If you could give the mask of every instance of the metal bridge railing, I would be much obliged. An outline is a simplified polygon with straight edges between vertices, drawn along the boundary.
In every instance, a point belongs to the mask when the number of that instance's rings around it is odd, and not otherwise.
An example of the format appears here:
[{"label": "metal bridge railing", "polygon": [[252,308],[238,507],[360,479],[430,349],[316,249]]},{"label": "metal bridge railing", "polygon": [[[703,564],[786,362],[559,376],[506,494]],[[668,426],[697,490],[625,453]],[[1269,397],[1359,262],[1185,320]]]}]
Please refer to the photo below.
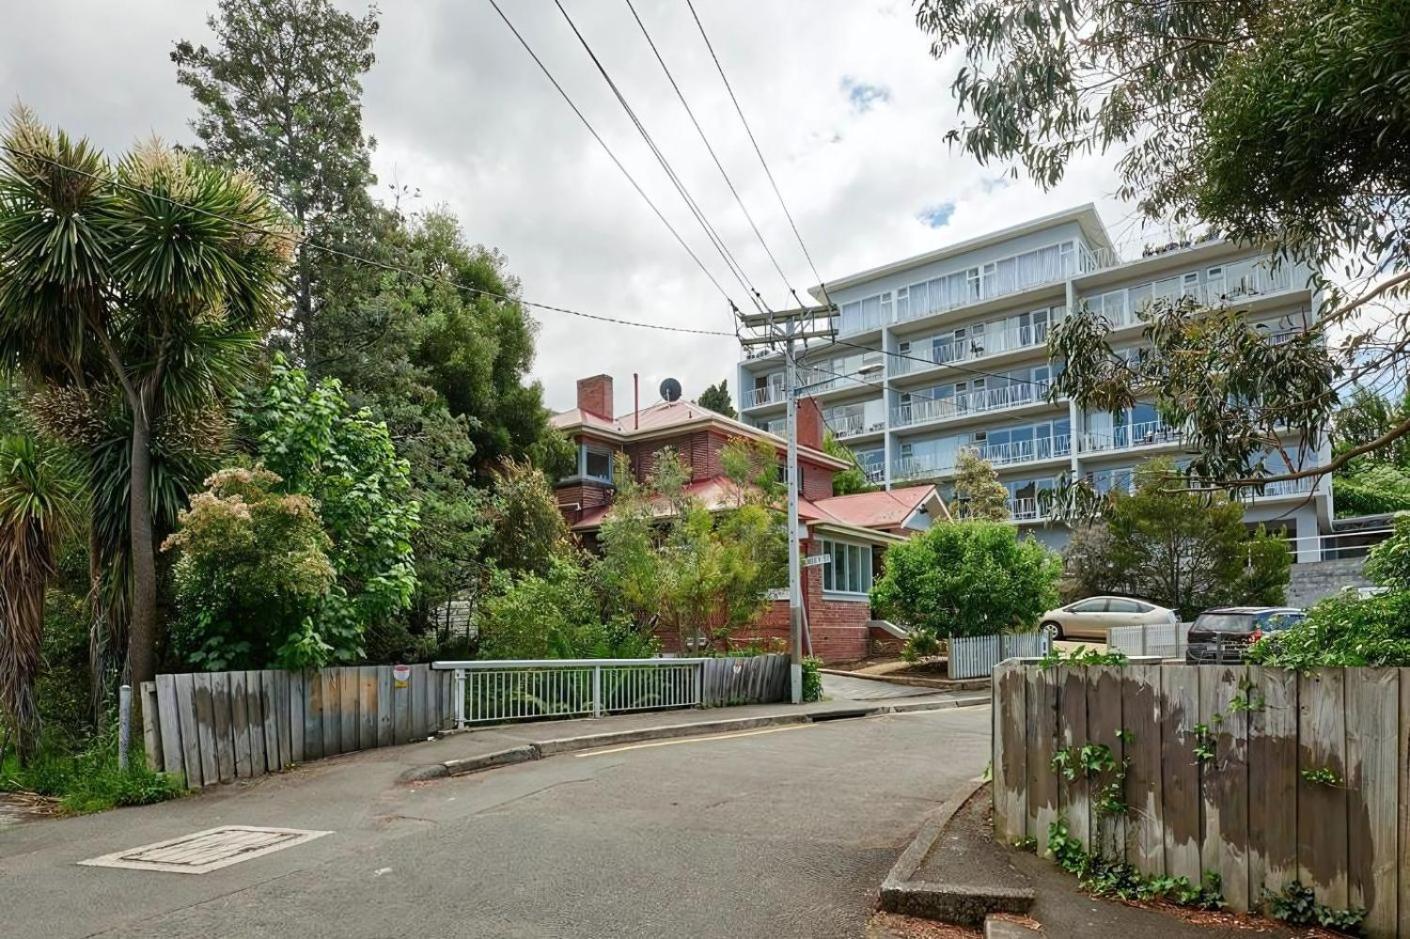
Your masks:
[{"label": "metal bridge railing", "polygon": [[458,729],[471,724],[552,718],[597,717],[612,713],[697,707],[702,705],[702,671],[709,658],[662,658],[658,659],[599,659],[448,661],[434,662],[431,668],[454,671],[454,718]]}]

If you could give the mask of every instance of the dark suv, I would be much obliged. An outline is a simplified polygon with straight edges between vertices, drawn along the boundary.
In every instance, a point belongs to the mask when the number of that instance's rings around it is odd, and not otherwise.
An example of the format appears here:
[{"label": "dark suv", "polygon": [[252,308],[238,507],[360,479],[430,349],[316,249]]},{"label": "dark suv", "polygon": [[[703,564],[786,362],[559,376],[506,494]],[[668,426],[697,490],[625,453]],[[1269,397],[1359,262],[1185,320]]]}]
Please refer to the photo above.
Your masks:
[{"label": "dark suv", "polygon": [[1251,643],[1265,634],[1282,630],[1301,622],[1305,615],[1301,609],[1284,607],[1227,607],[1208,610],[1198,616],[1189,629],[1186,659],[1187,664],[1234,663],[1243,662],[1245,651]]}]

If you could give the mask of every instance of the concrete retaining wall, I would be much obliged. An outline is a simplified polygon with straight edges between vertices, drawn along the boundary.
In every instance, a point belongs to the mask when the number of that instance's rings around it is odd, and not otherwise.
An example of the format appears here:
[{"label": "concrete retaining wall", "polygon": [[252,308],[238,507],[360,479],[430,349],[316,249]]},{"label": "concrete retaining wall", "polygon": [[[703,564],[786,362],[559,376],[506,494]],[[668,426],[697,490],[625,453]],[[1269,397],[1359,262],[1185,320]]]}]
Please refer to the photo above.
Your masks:
[{"label": "concrete retaining wall", "polygon": [[1305,608],[1348,587],[1372,586],[1372,582],[1363,574],[1364,557],[1292,564],[1287,596],[1288,605]]}]

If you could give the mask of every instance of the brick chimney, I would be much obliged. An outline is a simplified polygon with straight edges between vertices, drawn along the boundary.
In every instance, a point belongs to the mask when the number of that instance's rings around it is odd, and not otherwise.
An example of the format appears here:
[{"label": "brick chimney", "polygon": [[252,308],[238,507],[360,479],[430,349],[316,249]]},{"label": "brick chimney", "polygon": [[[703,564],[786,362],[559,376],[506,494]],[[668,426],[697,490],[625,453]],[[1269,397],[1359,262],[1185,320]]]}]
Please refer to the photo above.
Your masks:
[{"label": "brick chimney", "polygon": [[820,407],[815,398],[809,397],[801,397],[798,402],[797,409],[797,437],[799,445],[821,450],[823,441],[823,421]]},{"label": "brick chimney", "polygon": [[614,418],[613,378],[609,375],[602,374],[577,380],[577,407],[587,413],[610,420]]}]

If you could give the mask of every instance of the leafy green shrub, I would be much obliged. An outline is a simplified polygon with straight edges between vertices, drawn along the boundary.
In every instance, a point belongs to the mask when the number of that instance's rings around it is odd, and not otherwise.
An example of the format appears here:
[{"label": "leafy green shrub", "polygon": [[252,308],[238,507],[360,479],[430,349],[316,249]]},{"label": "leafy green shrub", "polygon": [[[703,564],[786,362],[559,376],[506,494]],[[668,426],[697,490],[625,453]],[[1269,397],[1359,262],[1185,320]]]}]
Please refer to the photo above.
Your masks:
[{"label": "leafy green shrub", "polygon": [[918,626],[910,631],[902,648],[902,656],[905,661],[913,663],[927,657],[938,655],[941,648],[941,642],[933,630]]},{"label": "leafy green shrub", "polygon": [[479,636],[479,656],[485,659],[585,658],[648,658],[658,651],[657,639],[621,617],[604,620],[591,572],[573,561],[560,558],[553,560],[546,575],[529,574],[517,578],[497,573],[494,591],[476,610],[475,621]]},{"label": "leafy green shrub", "polygon": [[1352,464],[1355,468],[1334,479],[1337,516],[1348,516],[1389,513],[1410,510],[1410,472],[1403,466],[1374,462],[1362,465]]},{"label": "leafy green shrub", "polygon": [[261,465],[281,477],[281,491],[311,497],[331,543],[326,552],[337,577],[314,616],[279,651],[280,662],[293,666],[312,666],[356,660],[362,656],[364,630],[406,613],[417,585],[411,538],[419,522],[419,506],[410,494],[409,464],[397,455],[385,424],[373,420],[367,410],[354,411],[345,399],[338,381],[326,380],[313,385],[305,374],[277,356],[267,385],[241,402],[241,431],[255,442],[255,453]]},{"label": "leafy green shrub", "polygon": [[163,549],[177,553],[173,579],[177,616],[170,631],[174,652],[193,667],[210,671],[263,667],[273,663],[292,668],[320,663],[333,648],[319,640],[319,654],[311,658],[299,649],[302,636],[317,635],[314,622],[337,577],[327,554],[332,544],[309,497],[279,493],[280,477],[265,469],[226,469],[206,479],[207,490],[192,497],[190,508],[179,515],[179,529],[164,542]]},{"label": "leafy green shrub", "polygon": [[1276,894],[1265,891],[1265,904],[1269,914],[1275,918],[1294,925],[1315,925],[1338,930],[1355,935],[1359,934],[1367,912],[1364,908],[1333,908],[1317,902],[1314,890],[1295,880],[1285,886],[1281,892]]},{"label": "leafy green shrub", "polygon": [[1252,663],[1298,670],[1327,666],[1410,666],[1410,591],[1397,591],[1366,598],[1345,594],[1327,598],[1311,608],[1302,622],[1288,629],[1269,634],[1253,644],[1248,651],[1248,658]]},{"label": "leafy green shrub", "polygon": [[1049,826],[1048,849],[1055,862],[1064,870],[1076,876],[1080,886],[1097,896],[1105,896],[1125,901],[1163,900],[1181,905],[1210,910],[1218,909],[1224,905],[1219,873],[1206,870],[1199,884],[1195,884],[1185,877],[1146,876],[1131,865],[1087,851],[1080,840],[1071,835],[1065,820],[1060,819]]},{"label": "leafy green shrub", "polygon": [[804,658],[802,662],[802,702],[816,702],[822,700],[822,675],[820,670],[822,663],[821,659],[810,656]]},{"label": "leafy green shrub", "polygon": [[1392,536],[1371,550],[1364,567],[1365,574],[1375,582],[1393,591],[1410,590],[1410,513],[1401,513],[1394,518]]},{"label": "leafy green shrub", "polygon": [[970,636],[1035,629],[1039,615],[1056,603],[1055,585],[1061,570],[1058,558],[1034,539],[1020,539],[1014,526],[1004,523],[968,521],[936,524],[920,535],[888,549],[883,576],[875,584],[870,597],[878,615],[897,620],[913,629],[926,629],[936,636]]}]

